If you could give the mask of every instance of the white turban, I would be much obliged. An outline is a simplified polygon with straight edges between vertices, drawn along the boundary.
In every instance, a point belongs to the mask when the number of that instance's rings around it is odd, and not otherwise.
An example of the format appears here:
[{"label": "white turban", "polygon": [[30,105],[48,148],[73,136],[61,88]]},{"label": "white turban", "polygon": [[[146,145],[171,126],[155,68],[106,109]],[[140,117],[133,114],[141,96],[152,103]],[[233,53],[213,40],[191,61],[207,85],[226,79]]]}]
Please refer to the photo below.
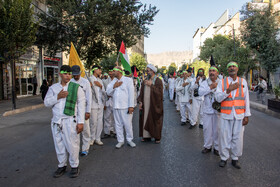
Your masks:
[{"label": "white turban", "polygon": [[147,68],[149,68],[156,73],[157,72],[157,68],[151,64],[149,64],[148,63]]}]

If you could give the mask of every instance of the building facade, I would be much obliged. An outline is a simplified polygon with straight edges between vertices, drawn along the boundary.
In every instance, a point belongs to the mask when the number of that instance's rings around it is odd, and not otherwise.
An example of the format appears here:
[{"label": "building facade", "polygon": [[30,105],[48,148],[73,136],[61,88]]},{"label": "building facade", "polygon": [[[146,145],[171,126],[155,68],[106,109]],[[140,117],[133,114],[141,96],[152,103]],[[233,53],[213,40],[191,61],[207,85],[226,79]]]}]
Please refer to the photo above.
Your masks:
[{"label": "building facade", "polygon": [[204,44],[204,41],[208,38],[213,38],[213,36],[217,33],[215,32],[221,28],[219,27],[223,27],[225,23],[226,23],[230,20],[229,15],[229,11],[227,10],[215,21],[217,22],[210,23],[208,27],[206,28],[202,27],[197,29],[193,37],[193,56],[192,61],[194,61],[199,60],[199,56],[200,54],[201,48]]},{"label": "building facade", "polygon": [[[36,93],[40,93],[40,87],[44,79],[48,80],[50,85],[59,81],[58,70],[63,62],[63,57],[62,53],[58,53],[53,57],[48,55],[45,50],[34,44],[34,45],[29,48],[24,55],[20,56],[18,60],[15,63],[15,84],[16,90],[15,90],[17,97],[29,96],[33,94],[34,87],[33,83],[35,82],[34,79],[36,78],[38,86],[37,85]],[[10,64],[2,61],[0,70],[2,71],[2,79],[0,89],[0,99],[11,99],[12,95],[12,76]],[[31,6],[35,7],[34,8],[34,12],[35,22],[38,18],[35,14],[42,13],[47,13],[48,11],[45,1],[33,0]]]},{"label": "building facade", "polygon": [[144,51],[144,36],[140,36],[142,37],[139,39],[137,37],[137,43],[133,46],[127,49],[127,53],[129,57],[130,56],[134,53],[137,53],[141,55],[145,58],[146,58],[146,55]]}]

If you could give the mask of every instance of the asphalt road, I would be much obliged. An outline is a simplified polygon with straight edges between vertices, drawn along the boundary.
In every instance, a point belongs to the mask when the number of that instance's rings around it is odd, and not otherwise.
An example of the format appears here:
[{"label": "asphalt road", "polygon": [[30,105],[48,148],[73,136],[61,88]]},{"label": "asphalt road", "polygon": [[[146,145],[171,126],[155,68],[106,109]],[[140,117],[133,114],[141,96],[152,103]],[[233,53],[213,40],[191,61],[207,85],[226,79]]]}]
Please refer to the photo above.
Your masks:
[{"label": "asphalt road", "polygon": [[57,179],[51,177],[57,166],[57,161],[50,126],[51,110],[44,108],[0,119],[0,186],[95,186],[218,186],[280,186],[280,126],[279,119],[271,117],[263,113],[253,110],[249,125],[245,128],[243,156],[239,159],[243,169],[237,170],[229,164],[224,168],[218,167],[219,157],[212,154],[205,155],[201,153],[203,146],[203,132],[198,127],[190,131],[187,126],[180,126],[180,118],[173,104],[166,99],[164,103],[164,124],[161,144],[147,143],[142,143],[138,137],[138,110],[135,111],[133,122],[136,148],[125,146],[119,150],[114,147],[117,142],[115,138],[103,139],[104,146],[93,145],[88,156],[80,159],[80,166],[81,172],[79,177],[75,179],[70,179],[68,173]]}]

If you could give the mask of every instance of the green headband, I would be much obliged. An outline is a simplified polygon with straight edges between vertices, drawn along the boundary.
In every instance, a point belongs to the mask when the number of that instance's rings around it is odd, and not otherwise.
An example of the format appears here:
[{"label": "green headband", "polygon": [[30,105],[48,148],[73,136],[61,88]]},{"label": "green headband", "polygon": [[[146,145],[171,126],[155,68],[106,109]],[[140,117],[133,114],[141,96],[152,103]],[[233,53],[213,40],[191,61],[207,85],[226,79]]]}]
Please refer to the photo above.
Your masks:
[{"label": "green headband", "polygon": [[109,74],[105,73],[104,72],[104,76]]},{"label": "green headband", "polygon": [[62,71],[64,70],[60,71],[60,74],[69,74],[67,73],[72,74],[72,72]]},{"label": "green headband", "polygon": [[235,62],[231,62],[227,64],[227,68],[229,68],[231,66],[236,66],[238,69],[238,64]]},{"label": "green headband", "polygon": [[187,73],[187,71],[182,71],[182,73]]},{"label": "green headband", "polygon": [[203,72],[203,70],[199,70],[198,72]]},{"label": "green headband", "polygon": [[93,74],[94,70],[98,69],[99,68],[97,67],[93,68],[91,71]]},{"label": "green headband", "polygon": [[113,70],[108,70],[111,72],[114,70],[112,69]]},{"label": "green headband", "polygon": [[217,70],[215,71],[219,72],[217,68],[215,67],[210,67],[209,70]]},{"label": "green headband", "polygon": [[112,70],[118,71],[122,73],[123,73],[123,71],[119,69],[115,68]]}]

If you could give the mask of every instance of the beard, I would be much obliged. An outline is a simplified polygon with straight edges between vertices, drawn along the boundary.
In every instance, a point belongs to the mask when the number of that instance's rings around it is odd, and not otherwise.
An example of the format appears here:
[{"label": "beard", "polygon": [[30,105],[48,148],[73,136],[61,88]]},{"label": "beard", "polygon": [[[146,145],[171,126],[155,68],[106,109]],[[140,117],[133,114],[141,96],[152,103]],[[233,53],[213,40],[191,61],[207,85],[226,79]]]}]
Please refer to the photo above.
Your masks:
[{"label": "beard", "polygon": [[147,74],[147,79],[150,80],[151,78],[151,74]]}]

